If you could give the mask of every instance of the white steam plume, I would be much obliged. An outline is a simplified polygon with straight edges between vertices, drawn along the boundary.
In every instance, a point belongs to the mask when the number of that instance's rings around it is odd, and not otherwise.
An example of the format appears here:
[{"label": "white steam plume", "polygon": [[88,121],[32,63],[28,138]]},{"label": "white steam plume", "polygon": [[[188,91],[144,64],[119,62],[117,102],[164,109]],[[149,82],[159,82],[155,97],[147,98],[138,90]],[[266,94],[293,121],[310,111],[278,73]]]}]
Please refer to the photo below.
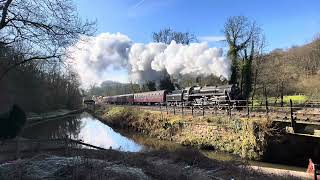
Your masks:
[{"label": "white steam plume", "polygon": [[217,76],[222,76],[228,79],[229,73],[229,68],[230,64],[228,59],[222,56],[222,49],[218,48],[209,48],[206,43],[192,43],[189,45],[176,44],[173,40],[166,48],[164,51],[157,55],[151,63],[151,68],[157,71],[166,70],[171,75],[185,74],[198,75],[209,75],[213,74]]},{"label": "white steam plume", "polygon": [[178,44],[173,41],[168,45],[163,43],[147,43],[149,44],[134,43],[125,35],[119,33],[115,34],[103,33],[95,37],[90,37],[82,38],[86,40],[79,41],[75,46],[70,48],[71,56],[75,62],[75,66],[74,67],[79,74],[84,87],[89,87],[90,84],[96,83],[100,83],[108,79],[108,72],[113,69],[119,69],[126,70],[128,73],[130,81],[141,83],[149,80],[159,80],[166,70],[171,75],[182,75],[186,74],[195,75],[208,75],[213,74],[219,77],[221,76],[228,79],[229,75],[230,60],[223,56],[222,49],[218,48],[209,48],[206,43],[194,43],[187,45]]},{"label": "white steam plume", "polygon": [[129,60],[128,58],[129,64],[129,70],[131,78],[131,80],[140,83],[151,80],[157,80],[161,78],[162,73],[162,69],[157,71],[157,70],[152,68],[151,65],[156,56],[158,55],[166,49],[167,45],[163,43],[150,43],[146,45],[139,43],[135,43],[137,44],[133,44],[130,50],[129,55]]},{"label": "white steam plume", "polygon": [[113,69],[126,69],[128,65],[128,53],[132,44],[131,40],[126,36],[119,33],[115,34],[103,33],[95,37],[83,37],[76,45],[69,48],[71,60],[74,64],[74,68],[78,73],[80,77],[82,85],[87,88],[93,84],[99,84],[110,77],[107,72]]}]

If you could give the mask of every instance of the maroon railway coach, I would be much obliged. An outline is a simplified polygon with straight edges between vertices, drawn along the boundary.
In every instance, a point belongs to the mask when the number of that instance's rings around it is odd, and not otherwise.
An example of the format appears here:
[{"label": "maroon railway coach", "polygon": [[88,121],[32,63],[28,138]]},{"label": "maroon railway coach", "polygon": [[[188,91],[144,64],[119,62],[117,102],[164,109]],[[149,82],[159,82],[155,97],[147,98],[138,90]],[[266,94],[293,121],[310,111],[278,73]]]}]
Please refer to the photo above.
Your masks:
[{"label": "maroon railway coach", "polygon": [[167,91],[165,90],[162,90],[158,91],[152,91],[148,92],[136,93],[134,95],[134,103],[143,104],[164,103],[166,101],[166,97]]},{"label": "maroon railway coach", "polygon": [[124,94],[124,95],[108,96],[104,97],[104,100],[102,100],[106,103],[115,104],[133,104],[134,100],[134,98],[133,94]]}]

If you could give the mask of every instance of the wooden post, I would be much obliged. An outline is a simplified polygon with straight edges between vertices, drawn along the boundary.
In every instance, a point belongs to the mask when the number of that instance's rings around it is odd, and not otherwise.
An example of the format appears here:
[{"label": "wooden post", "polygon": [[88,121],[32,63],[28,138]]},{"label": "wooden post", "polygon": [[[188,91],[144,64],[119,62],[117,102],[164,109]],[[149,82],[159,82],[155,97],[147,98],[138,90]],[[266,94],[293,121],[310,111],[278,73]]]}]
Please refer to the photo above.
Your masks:
[{"label": "wooden post", "polygon": [[174,114],[175,116],[175,110],[176,102],[173,107]]},{"label": "wooden post", "polygon": [[194,109],[193,105],[191,105],[192,115],[193,117],[194,113]]},{"label": "wooden post", "polygon": [[231,114],[230,101],[228,103],[228,114],[231,119]]},{"label": "wooden post", "polygon": [[215,115],[217,115],[218,105],[216,102],[214,106],[214,111]]},{"label": "wooden post", "polygon": [[267,117],[269,112],[268,104],[268,100],[266,100],[266,111]]},{"label": "wooden post", "polygon": [[204,99],[202,99],[202,116],[206,115],[205,114],[204,105]]},{"label": "wooden post", "polygon": [[295,131],[295,124],[296,126],[295,120],[293,116],[293,109],[292,105],[292,101],[290,98],[290,108],[291,122],[291,126],[293,130],[294,133]]},{"label": "wooden post", "polygon": [[182,117],[184,114],[184,103],[182,102],[181,106],[182,104],[181,108],[182,112]]},{"label": "wooden post", "polygon": [[267,95],[266,88],[264,88],[265,101],[266,109],[266,115],[268,116],[269,109],[268,108],[268,104]]},{"label": "wooden post", "polygon": [[167,103],[166,104],[166,112],[168,115],[168,110]]},{"label": "wooden post", "polygon": [[283,87],[284,89],[283,84],[283,80],[281,83],[281,92],[280,90],[281,94],[280,97],[281,95],[281,107],[285,106],[284,105],[283,94]]},{"label": "wooden post", "polygon": [[247,116],[249,119],[250,115],[249,102],[247,98],[246,102],[247,110]]}]

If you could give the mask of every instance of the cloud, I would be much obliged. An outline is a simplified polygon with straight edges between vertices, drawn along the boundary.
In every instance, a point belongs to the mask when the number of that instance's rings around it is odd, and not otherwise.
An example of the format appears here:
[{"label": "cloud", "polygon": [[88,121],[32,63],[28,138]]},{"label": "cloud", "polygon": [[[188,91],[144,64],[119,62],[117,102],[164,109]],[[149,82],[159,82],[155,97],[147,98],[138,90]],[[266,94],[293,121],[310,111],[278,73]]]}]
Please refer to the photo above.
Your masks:
[{"label": "cloud", "polygon": [[132,6],[132,9],[135,9],[142,5],[145,1],[146,0],[140,0],[139,2]]},{"label": "cloud", "polygon": [[144,16],[148,16],[151,14],[153,14],[163,10],[170,6],[175,2],[171,0],[137,0],[135,3],[128,7],[128,11],[127,14],[129,18],[134,18]]},{"label": "cloud", "polygon": [[225,36],[201,36],[197,38],[202,42],[215,42],[224,41],[226,40]]}]

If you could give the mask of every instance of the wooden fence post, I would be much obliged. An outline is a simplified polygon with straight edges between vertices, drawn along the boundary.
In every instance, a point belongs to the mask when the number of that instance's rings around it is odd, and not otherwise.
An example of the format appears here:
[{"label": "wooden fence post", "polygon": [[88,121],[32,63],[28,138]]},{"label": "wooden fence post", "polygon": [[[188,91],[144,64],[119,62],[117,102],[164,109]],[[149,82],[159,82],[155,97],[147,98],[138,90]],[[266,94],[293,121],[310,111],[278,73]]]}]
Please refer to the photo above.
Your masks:
[{"label": "wooden fence post", "polygon": [[202,116],[206,115],[205,114],[204,105],[204,99],[202,99]]},{"label": "wooden fence post", "polygon": [[214,106],[214,113],[216,116],[218,112],[217,112],[218,110],[218,106],[217,102]]},{"label": "wooden fence post", "polygon": [[184,114],[184,103],[182,101],[181,107],[182,113],[182,117]]},{"label": "wooden fence post", "polygon": [[294,133],[295,131],[296,123],[294,117],[293,116],[293,112],[292,101],[290,98],[290,108],[291,122],[291,126],[293,130]]},{"label": "wooden fence post", "polygon": [[231,110],[230,105],[230,101],[229,99],[228,106],[228,114],[231,119]]},{"label": "wooden fence post", "polygon": [[173,107],[174,114],[175,116],[175,110],[176,102]]},{"label": "wooden fence post", "polygon": [[194,109],[193,105],[191,105],[192,115],[193,117],[194,113]]},{"label": "wooden fence post", "polygon": [[247,116],[249,119],[250,115],[249,102],[247,98],[246,102],[247,110]]},{"label": "wooden fence post", "polygon": [[166,104],[166,112],[168,115],[168,110],[167,103]]},{"label": "wooden fence post", "polygon": [[269,111],[268,106],[268,102],[267,95],[266,88],[264,88],[265,101],[266,109],[266,115],[268,116]]}]

